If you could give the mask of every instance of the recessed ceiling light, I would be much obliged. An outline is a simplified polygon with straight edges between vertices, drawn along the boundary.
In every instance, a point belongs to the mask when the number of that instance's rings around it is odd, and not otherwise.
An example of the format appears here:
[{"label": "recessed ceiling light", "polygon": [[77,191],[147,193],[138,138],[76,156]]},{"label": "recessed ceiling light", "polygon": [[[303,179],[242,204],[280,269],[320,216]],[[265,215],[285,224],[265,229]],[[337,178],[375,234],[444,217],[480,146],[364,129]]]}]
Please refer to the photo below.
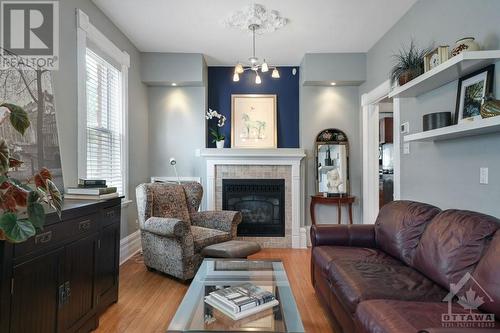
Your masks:
[{"label": "recessed ceiling light", "polygon": [[173,83],[170,85],[174,86],[177,86],[177,83]]},{"label": "recessed ceiling light", "polygon": [[331,86],[335,86],[336,84],[336,82],[331,82],[330,84]]}]

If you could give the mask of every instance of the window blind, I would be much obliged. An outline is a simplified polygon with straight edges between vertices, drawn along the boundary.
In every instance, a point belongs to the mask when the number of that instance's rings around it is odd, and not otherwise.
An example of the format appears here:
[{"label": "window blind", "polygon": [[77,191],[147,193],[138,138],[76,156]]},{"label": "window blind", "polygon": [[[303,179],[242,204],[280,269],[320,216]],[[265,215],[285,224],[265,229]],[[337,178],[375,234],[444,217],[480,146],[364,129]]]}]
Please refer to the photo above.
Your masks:
[{"label": "window blind", "polygon": [[86,139],[87,146],[86,165],[86,177],[94,179],[106,179],[108,186],[117,186],[118,193],[123,196],[124,190],[124,162],[122,158],[123,134],[122,76],[120,71],[87,47],[86,52]]}]

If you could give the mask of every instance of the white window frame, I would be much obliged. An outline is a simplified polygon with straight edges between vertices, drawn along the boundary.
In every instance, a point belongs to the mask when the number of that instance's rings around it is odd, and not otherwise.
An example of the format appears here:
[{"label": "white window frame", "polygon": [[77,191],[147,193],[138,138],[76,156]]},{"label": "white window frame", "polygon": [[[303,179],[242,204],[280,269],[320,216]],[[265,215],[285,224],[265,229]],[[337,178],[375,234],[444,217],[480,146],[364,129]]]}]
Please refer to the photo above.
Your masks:
[{"label": "white window frame", "polygon": [[79,9],[76,10],[77,34],[77,63],[78,71],[77,75],[78,81],[78,178],[85,178],[87,174],[87,129],[86,131],[87,117],[86,78],[86,59],[87,41],[91,41],[95,45],[103,52],[121,66],[120,70],[122,77],[122,98],[123,118],[122,125],[123,141],[121,147],[122,168],[123,190],[125,198],[125,202],[129,202],[129,193],[128,189],[129,181],[128,153],[129,149],[128,112],[128,70],[130,66],[130,57],[128,53],[121,50],[110,40],[94,26],[90,23],[89,16]]}]

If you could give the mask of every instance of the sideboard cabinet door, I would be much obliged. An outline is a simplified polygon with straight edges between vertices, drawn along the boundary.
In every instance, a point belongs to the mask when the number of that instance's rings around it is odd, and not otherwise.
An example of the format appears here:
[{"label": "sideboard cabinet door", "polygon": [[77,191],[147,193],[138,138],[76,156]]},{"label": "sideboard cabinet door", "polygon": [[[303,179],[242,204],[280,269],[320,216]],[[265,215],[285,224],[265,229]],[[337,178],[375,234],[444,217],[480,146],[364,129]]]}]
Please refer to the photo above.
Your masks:
[{"label": "sideboard cabinet door", "polygon": [[99,301],[98,303],[99,313],[103,312],[108,307],[117,301],[118,297],[119,269],[119,255],[120,233],[120,224],[113,224],[102,229],[99,242],[98,269],[97,285]]},{"label": "sideboard cabinet door", "polygon": [[57,332],[58,307],[60,272],[60,265],[62,258],[62,251],[58,250],[35,258],[13,267],[13,272],[11,284],[11,293],[10,332],[15,333],[53,333]]},{"label": "sideboard cabinet door", "polygon": [[62,320],[59,321],[62,326],[60,332],[73,332],[78,329],[96,315],[96,300],[95,278],[96,274],[98,234],[93,234],[77,241],[65,247],[64,252],[64,282],[67,293],[67,301],[61,308]]}]

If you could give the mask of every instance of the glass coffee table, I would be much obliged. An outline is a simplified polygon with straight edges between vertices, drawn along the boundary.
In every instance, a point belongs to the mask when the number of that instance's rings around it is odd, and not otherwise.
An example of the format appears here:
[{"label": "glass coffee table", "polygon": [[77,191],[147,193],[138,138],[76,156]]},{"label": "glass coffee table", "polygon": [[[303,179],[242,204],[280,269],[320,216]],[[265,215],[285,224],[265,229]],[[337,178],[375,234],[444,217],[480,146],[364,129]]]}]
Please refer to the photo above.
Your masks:
[{"label": "glass coffee table", "polygon": [[[254,260],[232,259],[205,259],[200,267],[168,328],[168,332],[284,332],[305,332],[302,323],[286,274],[283,264],[280,260]],[[242,319],[234,321],[203,301],[204,297],[217,288],[239,285],[249,282],[273,292],[280,304],[275,307]]]}]

